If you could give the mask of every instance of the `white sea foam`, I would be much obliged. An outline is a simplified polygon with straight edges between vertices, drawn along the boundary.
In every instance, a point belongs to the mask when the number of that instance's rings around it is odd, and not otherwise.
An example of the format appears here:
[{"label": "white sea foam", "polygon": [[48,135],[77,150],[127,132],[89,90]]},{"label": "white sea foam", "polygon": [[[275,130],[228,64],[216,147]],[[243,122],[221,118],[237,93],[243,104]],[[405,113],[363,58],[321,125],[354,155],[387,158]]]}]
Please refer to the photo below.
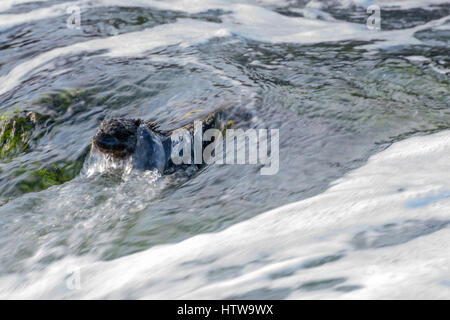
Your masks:
[{"label": "white sea foam", "polygon": [[[205,2],[193,1],[188,5],[183,0],[169,2],[153,1],[145,1],[145,5],[162,9],[178,9],[183,8],[189,12],[203,11],[212,8],[221,8],[232,12],[222,17],[223,23],[204,22],[188,19],[180,19],[175,23],[158,26],[154,28],[107,38],[78,43],[70,46],[51,50],[17,66],[7,74],[0,78],[1,83],[0,94],[4,94],[19,85],[24,78],[40,71],[44,67],[51,67],[52,60],[60,56],[71,54],[77,54],[84,51],[108,50],[108,56],[132,56],[141,55],[151,49],[162,46],[176,45],[187,46],[206,41],[214,37],[228,36],[232,34],[251,39],[265,42],[278,43],[288,42],[309,44],[332,41],[355,40],[380,40],[376,43],[363,47],[370,50],[391,46],[422,43],[413,36],[418,31],[441,26],[448,22],[450,17],[445,17],[411,29],[377,32],[372,32],[363,25],[333,20],[328,21],[296,17],[288,17],[262,7],[245,4],[227,3],[220,1]],[[120,1],[105,0],[93,5],[119,4]],[[41,9],[39,17],[50,9]],[[59,5],[57,12],[63,10],[63,5]],[[132,4],[140,4],[139,0]],[[33,15],[32,12],[25,15]]]},{"label": "white sea foam", "polygon": [[28,23],[34,21],[63,15],[66,13],[66,9],[70,6],[66,3],[64,4],[59,4],[52,6],[42,8],[24,13],[14,14],[0,14],[0,28],[8,27],[23,23]]},{"label": "white sea foam", "polygon": [[70,54],[75,55],[84,52],[90,52],[100,50],[108,50],[107,55],[112,57],[125,56],[139,56],[147,51],[157,47],[174,45],[187,46],[206,41],[214,37],[222,37],[230,34],[219,24],[214,24],[193,20],[188,20],[180,19],[177,23],[163,25],[137,32],[124,34],[102,39],[93,40],[55,49],[42,54],[19,65],[5,76],[0,78],[2,85],[0,89],[0,95],[12,89],[19,84],[26,74],[29,76],[34,73],[38,73],[43,68],[52,68],[52,61],[58,57]]},{"label": "white sea foam", "polygon": [[[45,8],[39,9],[25,13],[15,14],[0,14],[0,27],[9,26],[61,15],[65,14],[65,10],[70,7],[76,5],[83,9],[108,6],[135,7],[148,7],[160,10],[164,10],[181,11],[189,13],[197,13],[215,9],[219,9],[228,10],[232,4],[244,2],[241,0],[211,0],[207,1],[201,0],[167,0],[163,1],[153,0],[135,0],[131,1],[121,0],[81,0],[77,1],[69,1]],[[32,2],[43,2],[49,0],[2,0],[0,3],[0,12],[5,11],[18,4]],[[277,0],[251,0],[245,2],[257,5],[272,6],[282,6],[285,2]]]},{"label": "white sea foam", "polygon": [[[448,298],[450,294],[450,258],[447,245],[450,240],[450,184],[447,173],[450,169],[450,131],[432,135],[412,138],[398,143],[371,158],[366,165],[337,181],[325,192],[317,196],[270,211],[217,233],[199,235],[176,244],[156,246],[145,251],[107,262],[97,262],[90,258],[66,258],[49,266],[45,271],[38,271],[20,276],[10,275],[0,279],[0,298],[181,298],[218,299],[256,294],[260,298],[413,298]],[[79,269],[80,285],[79,290],[70,290],[67,286],[70,276],[68,270]]]},{"label": "white sea foam", "polygon": [[33,2],[44,2],[49,0],[3,0],[1,1],[0,2],[0,12],[3,11],[5,11],[11,8],[16,5]]},{"label": "white sea foam", "polygon": [[96,6],[110,6],[114,5],[121,6],[134,6],[149,7],[161,10],[166,10],[181,11],[191,13],[197,13],[215,9],[229,10],[233,5],[244,3],[256,6],[271,7],[282,7],[290,2],[283,0],[250,0],[246,1],[240,0],[210,0],[206,1],[202,0],[167,0],[163,1],[153,0],[135,0],[131,2],[122,0],[94,0],[93,5]]},{"label": "white sea foam", "polygon": [[354,5],[366,8],[372,5],[378,5],[384,9],[400,9],[425,8],[429,7],[443,4],[448,3],[448,0],[338,0],[341,6],[348,7]]},{"label": "white sea foam", "polygon": [[[174,10],[192,13],[196,13],[212,9],[229,9],[230,6],[244,3],[252,5],[270,8],[275,7],[282,7],[296,1],[284,0],[250,0],[246,1],[240,0],[169,0],[162,1],[156,0],[133,0],[132,2],[121,0],[91,0],[88,2],[95,5],[108,6],[116,5],[125,6],[132,6],[151,7],[163,10]],[[329,3],[335,3],[344,7],[357,6],[366,8],[372,5],[378,5],[385,9],[394,8],[408,9],[421,7],[422,8],[448,3],[448,0],[337,0],[333,1],[326,1]],[[312,0],[306,4],[305,7],[319,9],[323,8],[326,5],[320,0]]]},{"label": "white sea foam", "polygon": [[[267,0],[211,0],[207,1],[201,0],[167,0],[163,1],[153,0],[135,0],[131,1],[119,0],[80,0],[78,1],[71,1],[45,8],[39,9],[25,13],[15,14],[0,14],[0,27],[12,26],[18,24],[63,15],[68,7],[75,5],[79,6],[83,9],[95,7],[111,6],[132,7],[146,7],[161,10],[166,10],[181,11],[189,13],[197,13],[209,10],[220,9],[225,11],[234,10],[236,5],[245,4],[253,6],[263,7],[267,9],[274,7],[282,7],[290,3],[289,1]],[[379,0],[339,0],[340,5],[344,7],[355,5],[366,8],[373,4],[378,5],[384,9],[407,9],[419,7],[425,8],[436,5],[448,3],[448,0],[431,0],[427,1],[419,0],[401,0],[397,1]],[[311,1],[306,4],[304,9],[293,9],[303,13],[307,17],[326,17],[329,21],[331,16],[319,10],[323,8],[323,4],[317,1]],[[8,9],[17,4],[31,2],[43,2],[49,0],[3,0],[0,4],[0,12]]]}]

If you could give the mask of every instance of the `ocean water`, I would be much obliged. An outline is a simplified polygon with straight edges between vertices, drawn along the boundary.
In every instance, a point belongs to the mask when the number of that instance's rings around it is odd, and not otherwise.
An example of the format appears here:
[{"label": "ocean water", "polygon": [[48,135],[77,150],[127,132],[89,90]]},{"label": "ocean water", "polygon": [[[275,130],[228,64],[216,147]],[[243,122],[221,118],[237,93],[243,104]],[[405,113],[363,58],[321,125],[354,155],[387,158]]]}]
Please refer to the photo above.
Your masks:
[{"label": "ocean water", "polygon": [[[36,129],[26,149],[0,160],[0,297],[34,299],[144,298],[199,299],[409,299],[450,299],[450,253],[446,245],[450,236],[450,183],[448,178],[450,150],[450,106],[449,81],[450,1],[397,0],[393,1],[331,0],[327,1],[217,0],[206,1],[106,0],[77,1],[35,0],[7,0],[0,3],[0,113],[3,117],[19,110],[31,110],[52,118],[51,125]],[[151,171],[109,170],[90,153],[90,142],[103,118],[121,117],[149,119],[165,125],[194,109],[211,110],[223,105],[231,106],[227,116],[240,128],[272,128],[280,130],[280,171],[274,176],[260,176],[261,165],[216,165],[164,175]],[[368,5],[381,6],[381,31],[370,30],[366,25]],[[78,6],[82,17],[79,29],[68,27],[68,7]]]}]

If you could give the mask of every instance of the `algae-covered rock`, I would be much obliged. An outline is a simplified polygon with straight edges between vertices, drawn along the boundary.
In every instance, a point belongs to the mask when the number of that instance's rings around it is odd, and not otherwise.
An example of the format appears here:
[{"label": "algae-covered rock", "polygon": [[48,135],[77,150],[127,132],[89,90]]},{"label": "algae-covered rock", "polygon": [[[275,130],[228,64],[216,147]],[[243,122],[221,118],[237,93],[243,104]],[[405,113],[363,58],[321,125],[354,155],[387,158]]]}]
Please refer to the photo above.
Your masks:
[{"label": "algae-covered rock", "polygon": [[32,102],[32,108],[44,113],[44,114],[32,111],[23,110],[7,111],[0,114],[0,159],[9,158],[14,155],[24,152],[30,149],[30,141],[36,141],[44,135],[46,131],[39,130],[49,126],[55,122],[60,122],[66,120],[64,117],[71,117],[71,113],[66,112],[74,108],[78,111],[82,108],[92,107],[93,103],[93,94],[85,90],[74,89],[72,90],[66,90],[54,93],[50,93]]},{"label": "algae-covered rock", "polygon": [[[30,101],[23,101],[22,106],[17,105],[6,107],[0,112],[0,180],[9,181],[0,185],[0,201],[21,195],[30,192],[38,192],[54,185],[59,185],[69,181],[76,177],[82,169],[84,161],[89,149],[83,150],[69,146],[62,145],[61,136],[67,121],[72,125],[81,120],[77,118],[93,108],[103,104],[106,98],[94,90],[66,89],[46,94]],[[53,145],[50,149],[48,144]]]},{"label": "algae-covered rock", "polygon": [[35,103],[36,104],[60,114],[66,113],[71,107],[81,104],[82,105],[89,105],[93,102],[94,98],[91,92],[84,90],[75,89],[71,90],[66,90],[58,92],[46,94],[45,96],[37,100]]},{"label": "algae-covered rock", "polygon": [[17,186],[18,190],[22,193],[34,192],[43,190],[55,185],[59,185],[69,181],[76,177],[83,167],[84,158],[73,161],[61,161],[44,167],[40,169],[34,170],[27,172],[23,180],[21,180]]},{"label": "algae-covered rock", "polygon": [[30,142],[35,135],[37,127],[42,126],[48,119],[48,117],[39,114],[35,112],[27,111],[16,111],[12,112],[6,112],[0,116],[0,159],[8,157],[26,151],[29,147]]}]

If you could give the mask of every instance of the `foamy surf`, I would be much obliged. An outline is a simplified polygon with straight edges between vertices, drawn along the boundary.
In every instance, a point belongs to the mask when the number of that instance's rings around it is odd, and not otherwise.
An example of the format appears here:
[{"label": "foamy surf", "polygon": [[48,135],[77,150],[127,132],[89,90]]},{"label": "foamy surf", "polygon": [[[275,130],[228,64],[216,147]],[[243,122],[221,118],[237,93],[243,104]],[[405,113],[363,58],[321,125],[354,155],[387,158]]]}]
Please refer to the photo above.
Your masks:
[{"label": "foamy surf", "polygon": [[[425,8],[429,7],[444,4],[448,2],[445,0],[426,0],[428,1],[420,0],[338,0],[339,4],[344,7],[348,7],[352,5],[357,6],[363,7],[367,7],[371,5],[377,5],[385,9],[399,9]],[[310,2],[318,2],[314,0]]]},{"label": "foamy surf", "polygon": [[[263,42],[278,43],[313,44],[317,43],[347,41],[351,40],[370,42],[361,48],[372,50],[402,45],[421,45],[421,41],[414,36],[417,32],[442,26],[448,23],[450,15],[417,27],[400,30],[373,32],[364,25],[331,19],[321,21],[316,14],[313,18],[291,17],[283,15],[264,7],[232,1],[194,2],[187,6],[185,1],[176,0],[170,2],[154,1],[132,2],[133,6],[145,6],[162,10],[179,10],[191,13],[202,12],[214,9],[220,9],[230,13],[224,14],[222,23],[203,22],[189,19],[179,19],[174,23],[163,25],[137,32],[128,33],[100,39],[77,43],[70,46],[50,50],[15,67],[0,79],[1,84],[0,95],[4,94],[18,86],[21,81],[26,81],[29,77],[45,68],[53,68],[53,61],[59,57],[74,56],[84,53],[106,51],[105,55],[112,57],[130,57],[143,56],[151,49],[177,45],[184,47],[199,44],[217,37],[236,36]],[[65,3],[19,15],[0,15],[0,27],[64,14]],[[110,5],[126,5],[123,1],[104,0],[99,2],[78,3],[92,8]]]},{"label": "foamy surf", "polygon": [[44,2],[49,0],[4,0],[0,2],[0,12],[3,11],[5,11],[13,7],[14,6],[21,4],[24,4],[32,2]]},{"label": "foamy surf", "polygon": [[[145,251],[108,262],[99,262],[94,259],[69,257],[54,263],[44,270],[32,272],[19,276],[3,276],[0,280],[1,298],[81,298],[186,299],[273,298],[277,299],[330,298],[408,299],[429,298],[437,299],[448,298],[450,294],[450,261],[447,244],[450,239],[450,200],[448,196],[450,184],[445,174],[450,168],[450,131],[432,135],[412,138],[395,144],[386,150],[370,158],[367,164],[335,182],[327,191],[317,196],[270,211],[217,233],[202,234],[176,244],[156,246]],[[75,276],[80,287],[72,287]]]}]

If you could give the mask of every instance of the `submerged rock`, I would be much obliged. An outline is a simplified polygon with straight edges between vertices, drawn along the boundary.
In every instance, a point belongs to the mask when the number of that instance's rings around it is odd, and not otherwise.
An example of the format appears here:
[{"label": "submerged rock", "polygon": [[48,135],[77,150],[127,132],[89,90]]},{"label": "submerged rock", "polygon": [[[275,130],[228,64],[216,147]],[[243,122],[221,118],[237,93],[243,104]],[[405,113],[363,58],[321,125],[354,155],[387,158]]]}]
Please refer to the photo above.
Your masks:
[{"label": "submerged rock", "polygon": [[43,190],[55,185],[59,185],[74,179],[80,172],[83,166],[84,159],[84,158],[72,161],[60,162],[49,165],[39,169],[33,170],[27,173],[23,180],[18,183],[17,188],[22,193],[34,192]]},{"label": "submerged rock", "polygon": [[10,181],[0,188],[0,194],[7,199],[18,196],[25,193],[41,191],[55,185],[61,184],[71,180],[79,174],[83,165],[85,157],[88,153],[89,149],[78,150],[72,154],[55,154],[51,152],[43,155],[31,153],[39,152],[37,148],[42,141],[51,141],[51,137],[46,139],[53,129],[57,129],[67,121],[72,121],[77,114],[102,103],[102,99],[96,100],[93,91],[70,89],[57,92],[49,93],[29,103],[23,102],[29,107],[10,107],[8,111],[0,112],[0,161],[2,165],[0,169],[0,179]]},{"label": "submerged rock", "polygon": [[37,127],[44,125],[50,118],[48,116],[44,116],[38,113],[30,111],[15,111],[11,113],[6,113],[0,116],[0,159],[11,157],[13,155],[24,152],[29,148],[31,140],[35,138],[39,135],[36,131]]},{"label": "submerged rock", "polygon": [[93,98],[87,90],[81,90],[75,89],[73,90],[65,90],[60,92],[50,93],[41,98],[36,101],[36,104],[44,107],[57,113],[64,113],[68,111],[70,107],[78,103],[83,102],[86,104],[92,102]]}]

